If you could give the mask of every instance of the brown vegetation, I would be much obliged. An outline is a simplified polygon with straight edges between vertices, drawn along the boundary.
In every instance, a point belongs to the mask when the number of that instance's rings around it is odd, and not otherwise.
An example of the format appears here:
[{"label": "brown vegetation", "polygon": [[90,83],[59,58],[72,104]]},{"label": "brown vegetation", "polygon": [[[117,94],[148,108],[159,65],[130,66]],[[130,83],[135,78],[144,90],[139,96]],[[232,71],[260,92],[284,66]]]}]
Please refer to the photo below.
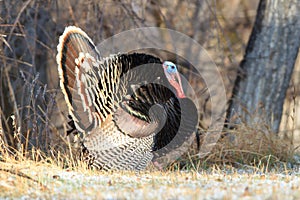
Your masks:
[{"label": "brown vegetation", "polygon": [[[253,23],[256,11],[257,1],[247,1],[237,0],[212,2],[204,1],[174,1],[170,0],[161,2],[157,1],[80,1],[41,1],[37,0],[27,1],[0,1],[1,10],[0,27],[0,38],[2,42],[0,49],[0,74],[1,78],[0,87],[0,160],[4,161],[11,160],[12,156],[17,160],[28,158],[35,160],[49,161],[57,163],[64,162],[60,167],[81,166],[74,157],[74,138],[66,137],[67,124],[66,119],[67,111],[61,100],[62,96],[58,89],[57,69],[55,60],[56,48],[59,36],[67,25],[75,25],[80,27],[88,33],[93,39],[97,43],[119,32],[135,28],[147,26],[165,27],[179,31],[191,37],[201,44],[208,52],[218,67],[222,75],[228,97],[230,97],[238,65],[242,57]],[[182,159],[200,163],[212,163],[247,164],[256,165],[263,160],[267,164],[271,159],[277,161],[290,161],[294,152],[293,142],[290,137],[295,130],[286,130],[284,125],[282,129],[284,137],[279,138],[271,133],[262,123],[253,128],[242,124],[236,129],[227,131],[226,136],[219,140],[211,154],[199,160],[197,153],[196,146]],[[206,112],[201,113],[201,119],[204,126],[210,116],[209,111],[209,94],[205,91],[205,84],[199,80],[193,80],[193,75],[188,73],[184,74],[189,77],[192,84],[198,84],[201,89],[196,94],[201,98],[199,107]],[[293,101],[300,96],[296,86],[297,82],[292,82],[287,98],[287,102]],[[230,134],[235,136],[234,142],[230,140]],[[161,53],[162,58],[168,58],[167,54]],[[294,105],[293,110],[299,103]]]}]

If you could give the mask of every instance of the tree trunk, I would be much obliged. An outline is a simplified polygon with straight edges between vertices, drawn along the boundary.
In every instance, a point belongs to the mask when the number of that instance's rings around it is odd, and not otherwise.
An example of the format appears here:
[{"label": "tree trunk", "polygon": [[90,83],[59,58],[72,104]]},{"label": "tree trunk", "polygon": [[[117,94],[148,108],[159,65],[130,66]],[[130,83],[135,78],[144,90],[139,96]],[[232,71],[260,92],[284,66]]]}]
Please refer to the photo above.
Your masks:
[{"label": "tree trunk", "polygon": [[229,124],[244,122],[249,125],[266,125],[272,132],[277,133],[279,128],[282,114],[284,100],[296,59],[300,43],[300,4],[299,0],[261,0],[258,7],[256,19],[248,44],[244,58],[240,65],[240,67],[233,91],[233,95],[229,103],[227,118]]}]

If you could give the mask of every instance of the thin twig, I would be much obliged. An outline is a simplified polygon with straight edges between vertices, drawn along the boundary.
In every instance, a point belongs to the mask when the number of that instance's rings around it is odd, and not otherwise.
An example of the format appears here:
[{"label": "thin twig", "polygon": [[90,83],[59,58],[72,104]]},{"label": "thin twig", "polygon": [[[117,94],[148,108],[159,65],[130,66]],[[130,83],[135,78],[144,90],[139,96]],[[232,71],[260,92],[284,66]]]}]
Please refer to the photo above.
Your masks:
[{"label": "thin twig", "polygon": [[11,169],[1,168],[0,166],[0,171],[2,171],[10,173],[18,176],[21,177],[25,178],[34,182],[38,184],[40,184],[38,185],[44,188],[47,189],[47,187],[39,181],[22,172],[18,171],[15,169]]},{"label": "thin twig", "polygon": [[32,0],[27,0],[29,1],[25,2],[18,14],[11,30],[7,41],[10,41],[12,34],[15,28],[17,23],[19,22],[19,17],[20,19],[21,15],[26,8],[29,4],[31,1]]}]

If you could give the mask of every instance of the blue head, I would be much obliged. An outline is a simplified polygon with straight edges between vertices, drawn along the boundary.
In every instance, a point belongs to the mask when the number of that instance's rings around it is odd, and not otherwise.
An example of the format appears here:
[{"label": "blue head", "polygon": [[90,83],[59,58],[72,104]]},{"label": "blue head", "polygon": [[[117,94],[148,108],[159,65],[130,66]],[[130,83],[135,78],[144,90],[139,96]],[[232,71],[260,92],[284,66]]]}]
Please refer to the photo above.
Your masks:
[{"label": "blue head", "polygon": [[164,72],[169,82],[174,88],[175,89],[177,94],[176,94],[178,98],[185,98],[185,95],[182,88],[181,79],[179,73],[175,64],[169,61],[164,61],[162,67],[163,65]]}]

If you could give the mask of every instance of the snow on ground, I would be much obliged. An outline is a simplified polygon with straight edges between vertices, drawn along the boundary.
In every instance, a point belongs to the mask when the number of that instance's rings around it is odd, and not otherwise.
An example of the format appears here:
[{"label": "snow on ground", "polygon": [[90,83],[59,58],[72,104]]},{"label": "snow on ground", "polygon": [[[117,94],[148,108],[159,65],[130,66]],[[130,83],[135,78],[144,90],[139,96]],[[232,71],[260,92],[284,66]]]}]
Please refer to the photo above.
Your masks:
[{"label": "snow on ground", "polygon": [[[287,171],[284,173],[262,173],[258,171],[243,169],[224,170],[218,169],[204,170],[200,172],[166,171],[168,172],[155,171],[151,172],[147,171],[143,172],[111,172],[93,171],[79,168],[74,170],[64,170],[59,167],[49,164],[41,164],[27,161],[22,163],[0,163],[0,169],[9,169],[11,172],[0,170],[0,199],[300,199],[300,174],[299,170]],[[30,178],[18,175],[15,172],[26,174]]]},{"label": "snow on ground", "polygon": [[[15,198],[28,199],[36,198],[47,199],[300,199],[300,174],[295,172],[291,174],[262,173],[258,174],[252,173],[212,173],[204,172],[200,173],[192,172],[142,172],[138,173],[132,172],[79,172],[60,170],[48,170],[43,168],[39,171],[27,171],[32,177],[36,177],[44,186],[43,188],[36,183],[31,183],[31,187],[22,194],[15,196]],[[2,187],[7,183],[0,180],[0,193]],[[7,184],[11,187],[23,187],[19,185],[11,185]],[[0,194],[0,197],[9,197],[2,194]]]}]

